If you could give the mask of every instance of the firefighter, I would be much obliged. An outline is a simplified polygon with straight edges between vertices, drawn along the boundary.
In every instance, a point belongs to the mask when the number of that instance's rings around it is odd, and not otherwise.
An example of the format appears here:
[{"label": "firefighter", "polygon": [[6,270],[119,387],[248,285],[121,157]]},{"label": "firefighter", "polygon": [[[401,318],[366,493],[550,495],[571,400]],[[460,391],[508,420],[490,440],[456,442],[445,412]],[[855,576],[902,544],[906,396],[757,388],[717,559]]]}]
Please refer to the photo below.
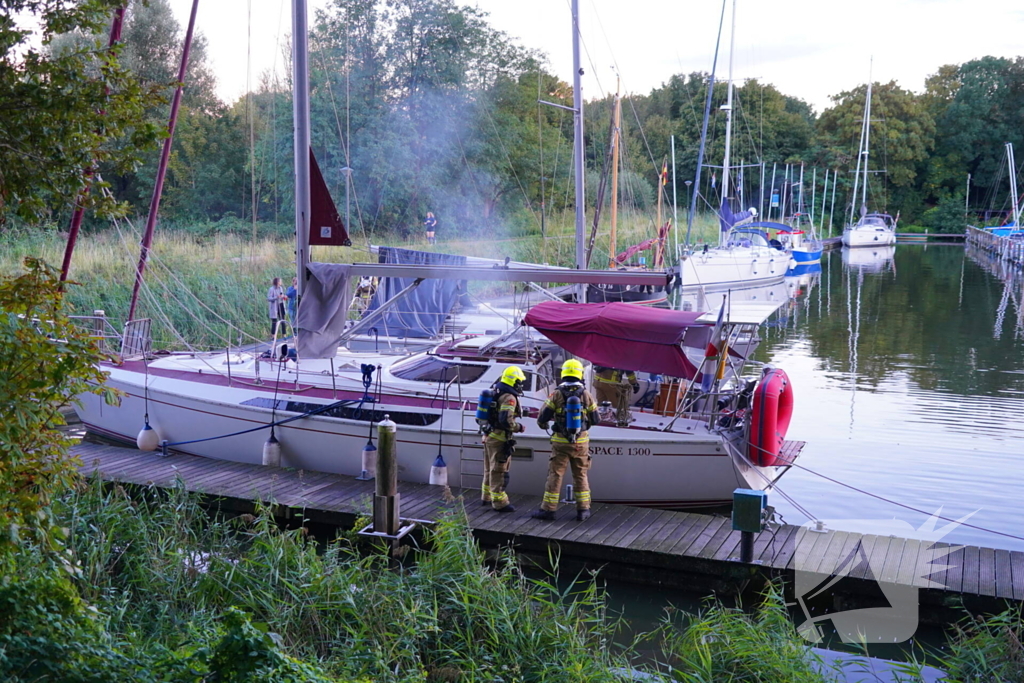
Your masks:
[{"label": "firefighter", "polygon": [[588,429],[600,422],[596,403],[583,383],[583,366],[578,360],[568,359],[562,366],[561,383],[545,402],[538,418],[538,425],[546,431],[551,424],[552,430],[551,440],[552,454],[541,508],[532,513],[532,517],[543,520],[553,520],[559,503],[559,489],[567,464],[571,467],[574,481],[574,490],[578,521],[584,521],[590,517],[591,496],[587,474],[591,464]]},{"label": "firefighter", "polygon": [[621,427],[628,426],[630,421],[629,404],[629,391],[628,386],[632,386],[632,393],[638,393],[640,386],[635,373],[631,370],[625,370],[596,366],[593,387],[599,404],[609,402],[615,410],[617,425]]},{"label": "firefighter", "polygon": [[522,411],[518,397],[523,393],[522,387],[526,377],[523,371],[517,366],[509,366],[503,372],[501,377],[493,389],[494,395],[488,414],[483,443],[484,449],[484,481],[482,487],[482,505],[490,503],[495,511],[507,513],[516,511],[514,506],[509,503],[509,497],[505,491],[508,481],[510,463],[515,444],[513,434],[523,432],[526,426],[517,421],[522,417]]}]

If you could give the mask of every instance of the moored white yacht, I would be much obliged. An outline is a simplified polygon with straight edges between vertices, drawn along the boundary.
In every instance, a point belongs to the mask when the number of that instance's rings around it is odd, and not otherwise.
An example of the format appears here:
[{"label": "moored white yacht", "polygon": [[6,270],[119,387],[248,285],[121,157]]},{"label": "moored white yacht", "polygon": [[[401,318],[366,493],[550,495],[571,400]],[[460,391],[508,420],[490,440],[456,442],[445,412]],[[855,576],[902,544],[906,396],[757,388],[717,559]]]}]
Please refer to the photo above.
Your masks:
[{"label": "moored white yacht", "polygon": [[[282,466],[358,476],[364,465],[360,456],[375,426],[386,415],[398,424],[399,479],[426,483],[433,461],[440,452],[448,464],[451,484],[478,487],[482,449],[475,413],[477,395],[495,381],[509,364],[519,365],[528,375],[522,405],[534,417],[557,382],[556,373],[568,351],[526,327],[502,336],[469,338],[409,356],[362,354],[342,350],[325,359],[278,360],[245,353],[178,354],[148,361],[141,358],[107,366],[108,385],[124,393],[120,406],[112,407],[93,395],[84,395],[78,415],[91,431],[130,442],[146,419],[173,450],[219,459],[259,464],[271,422],[281,445]],[[767,489],[787,468],[803,444],[781,441],[766,467],[753,465],[749,442],[752,395],[758,390],[736,374],[758,342],[757,326],[777,304],[733,304],[719,327],[729,346],[723,382],[702,389],[700,368],[710,339],[716,333],[715,314],[648,309],[642,311],[626,304],[570,304],[553,302],[536,306],[531,314],[547,335],[560,340],[554,319],[570,325],[602,325],[610,318],[648,321],[632,339],[620,339],[592,331],[587,344],[604,344],[617,358],[647,358],[630,366],[680,377],[663,385],[656,412],[635,410],[629,428],[600,425],[591,430],[591,451],[596,461],[591,477],[595,500],[665,507],[700,507],[728,503],[735,488]],[[550,449],[547,435],[529,417],[518,444],[509,492],[534,493],[543,486]],[[663,343],[666,332],[680,343]]]},{"label": "moored white yacht", "polygon": [[846,247],[876,247],[896,244],[896,219],[884,213],[867,213],[867,194],[869,171],[869,160],[872,83],[870,77],[867,87],[860,148],[858,156],[858,165],[853,193],[855,199],[857,194],[857,183],[860,179],[861,169],[863,173],[860,219],[853,224],[851,208],[851,224],[844,228],[842,236],[842,244]]}]

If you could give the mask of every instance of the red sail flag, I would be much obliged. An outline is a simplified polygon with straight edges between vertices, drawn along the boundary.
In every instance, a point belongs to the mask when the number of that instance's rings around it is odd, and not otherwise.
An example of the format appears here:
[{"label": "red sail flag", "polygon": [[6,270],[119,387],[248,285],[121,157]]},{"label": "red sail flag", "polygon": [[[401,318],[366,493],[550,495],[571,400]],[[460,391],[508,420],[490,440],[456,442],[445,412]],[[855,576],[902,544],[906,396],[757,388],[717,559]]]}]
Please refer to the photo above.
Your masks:
[{"label": "red sail flag", "polygon": [[315,158],[312,149],[310,149],[311,211],[309,230],[309,245],[351,246],[351,242],[345,226],[339,215]]}]

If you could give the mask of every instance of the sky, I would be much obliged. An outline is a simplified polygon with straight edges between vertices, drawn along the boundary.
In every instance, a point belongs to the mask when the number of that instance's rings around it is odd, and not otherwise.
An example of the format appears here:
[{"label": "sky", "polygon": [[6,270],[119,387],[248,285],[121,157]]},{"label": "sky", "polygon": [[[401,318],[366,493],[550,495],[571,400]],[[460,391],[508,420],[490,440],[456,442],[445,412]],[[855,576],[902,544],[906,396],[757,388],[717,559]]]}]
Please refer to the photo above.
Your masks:
[{"label": "sky", "polygon": [[[960,63],[987,55],[1013,57],[1024,53],[1024,0],[860,0],[851,3],[834,0],[738,0],[733,71],[734,80],[753,78],[776,85],[783,93],[807,100],[819,113],[831,104],[830,97],[864,83],[871,69],[876,82],[896,81],[903,87],[920,93],[926,77],[943,64]],[[721,3],[711,0],[579,0],[584,74],[583,93],[588,100],[614,91],[617,70],[626,93],[646,94],[676,74],[711,70]],[[263,71],[284,68],[280,48],[291,31],[291,0],[201,0],[197,15],[197,30],[206,36],[221,98],[230,102],[245,93],[248,83],[257,84]],[[489,13],[492,26],[517,38],[520,44],[546,53],[548,69],[568,82],[573,76],[569,0],[460,0]],[[732,0],[728,0],[717,78],[727,78]],[[188,21],[191,0],[170,0],[183,29]],[[330,6],[329,0],[309,0],[311,19],[313,10]]]}]

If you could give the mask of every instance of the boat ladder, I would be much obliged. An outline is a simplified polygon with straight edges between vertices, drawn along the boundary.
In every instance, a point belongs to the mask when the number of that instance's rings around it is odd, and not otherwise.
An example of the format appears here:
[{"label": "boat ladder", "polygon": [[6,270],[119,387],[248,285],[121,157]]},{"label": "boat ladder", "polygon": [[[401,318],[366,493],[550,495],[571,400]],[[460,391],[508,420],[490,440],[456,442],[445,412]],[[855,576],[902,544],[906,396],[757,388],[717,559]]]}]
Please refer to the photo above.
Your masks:
[{"label": "boat ladder", "polygon": [[[473,409],[473,401],[463,401],[461,405],[459,461],[459,487],[463,489],[480,490],[484,481],[484,469],[483,450],[477,447],[473,442],[479,438],[478,434],[474,431],[467,431],[467,412]],[[473,417],[469,418],[472,424],[468,425],[471,429],[476,426],[475,421],[475,412],[469,412]]]}]

